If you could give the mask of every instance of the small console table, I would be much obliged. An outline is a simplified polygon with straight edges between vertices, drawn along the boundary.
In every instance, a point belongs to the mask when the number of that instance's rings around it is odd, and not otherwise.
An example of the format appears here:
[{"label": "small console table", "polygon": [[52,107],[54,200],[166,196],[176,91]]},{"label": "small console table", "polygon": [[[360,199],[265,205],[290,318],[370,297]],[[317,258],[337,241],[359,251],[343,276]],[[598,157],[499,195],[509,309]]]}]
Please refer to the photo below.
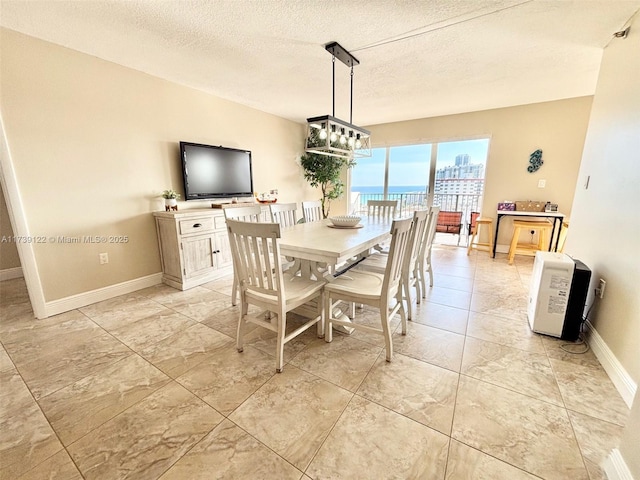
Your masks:
[{"label": "small console table", "polygon": [[[540,212],[518,211],[510,211],[498,210],[497,215],[495,237],[493,248],[492,257],[495,258],[496,248],[498,241],[498,237],[500,222],[504,216],[521,217],[553,218],[553,224],[549,247],[549,251],[557,251],[558,244],[565,214],[558,212]],[[556,234],[556,223],[558,223],[557,232],[557,237]],[[555,245],[554,242],[554,235],[555,237]]]}]

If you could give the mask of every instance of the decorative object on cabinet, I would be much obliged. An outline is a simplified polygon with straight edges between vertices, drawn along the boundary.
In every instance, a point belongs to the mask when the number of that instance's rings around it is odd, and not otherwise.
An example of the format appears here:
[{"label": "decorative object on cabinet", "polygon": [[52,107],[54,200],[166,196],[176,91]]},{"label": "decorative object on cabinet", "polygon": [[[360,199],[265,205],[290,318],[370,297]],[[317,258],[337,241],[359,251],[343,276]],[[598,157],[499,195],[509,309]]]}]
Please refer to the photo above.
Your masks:
[{"label": "decorative object on cabinet", "polygon": [[516,206],[515,211],[537,212],[541,212],[545,211],[545,206],[547,202],[539,201],[533,201],[530,200],[526,201],[516,201]]},{"label": "decorative object on cabinet", "polygon": [[543,164],[542,155],[542,149],[538,149],[531,153],[529,161],[530,165],[526,168],[529,173],[535,173]]},{"label": "decorative object on cabinet", "polygon": [[162,196],[165,200],[165,211],[177,211],[178,209],[177,203],[177,199],[180,198],[180,194],[172,189],[168,189],[163,191]]},{"label": "decorative object on cabinet", "polygon": [[259,194],[255,194],[256,199],[259,203],[264,204],[269,204],[276,203],[278,199],[278,190],[276,189],[272,189],[267,194],[267,192]]},{"label": "decorative object on cabinet", "polygon": [[498,203],[497,211],[514,211],[516,210],[516,206],[515,202],[507,201],[503,202]]}]

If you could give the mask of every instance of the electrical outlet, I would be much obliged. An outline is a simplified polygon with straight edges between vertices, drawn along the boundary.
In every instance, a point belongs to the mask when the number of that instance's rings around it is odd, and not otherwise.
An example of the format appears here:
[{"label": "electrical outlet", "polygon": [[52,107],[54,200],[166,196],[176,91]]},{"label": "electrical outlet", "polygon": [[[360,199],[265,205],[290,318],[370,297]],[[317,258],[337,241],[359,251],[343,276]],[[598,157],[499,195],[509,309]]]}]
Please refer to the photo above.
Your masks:
[{"label": "electrical outlet", "polygon": [[540,179],[538,182],[538,188],[545,188],[546,186],[546,180],[544,179]]},{"label": "electrical outlet", "polygon": [[603,298],[606,284],[606,282],[604,279],[600,278],[599,281],[599,285],[597,289],[597,293],[599,297],[599,298]]},{"label": "electrical outlet", "polygon": [[99,261],[101,265],[104,264],[108,264],[109,262],[108,253],[100,253],[99,256]]}]

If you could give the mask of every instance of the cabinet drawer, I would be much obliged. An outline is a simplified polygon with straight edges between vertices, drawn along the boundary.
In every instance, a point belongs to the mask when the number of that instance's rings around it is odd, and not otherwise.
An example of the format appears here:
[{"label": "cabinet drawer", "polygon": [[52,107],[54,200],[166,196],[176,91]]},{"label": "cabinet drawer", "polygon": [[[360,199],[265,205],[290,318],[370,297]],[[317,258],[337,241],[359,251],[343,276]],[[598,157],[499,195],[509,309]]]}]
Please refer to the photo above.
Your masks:
[{"label": "cabinet drawer", "polygon": [[203,217],[179,221],[180,234],[183,235],[188,234],[209,232],[214,230],[215,226],[213,217]]}]

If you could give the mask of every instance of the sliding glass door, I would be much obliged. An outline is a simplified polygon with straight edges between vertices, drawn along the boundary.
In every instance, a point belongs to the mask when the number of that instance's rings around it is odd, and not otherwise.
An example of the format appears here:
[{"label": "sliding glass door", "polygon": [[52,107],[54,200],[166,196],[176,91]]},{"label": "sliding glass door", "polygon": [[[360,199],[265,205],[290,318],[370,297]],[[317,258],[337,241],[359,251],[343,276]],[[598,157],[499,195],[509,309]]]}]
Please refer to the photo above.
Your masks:
[{"label": "sliding glass door", "polygon": [[367,200],[376,199],[398,200],[402,216],[410,213],[414,210],[433,205],[441,206],[441,210],[462,212],[462,222],[467,228],[472,212],[480,212],[484,187],[484,176],[488,154],[489,138],[392,147],[374,148],[372,157],[357,160],[357,165],[351,170],[350,183],[350,211],[357,213],[366,213]]}]

